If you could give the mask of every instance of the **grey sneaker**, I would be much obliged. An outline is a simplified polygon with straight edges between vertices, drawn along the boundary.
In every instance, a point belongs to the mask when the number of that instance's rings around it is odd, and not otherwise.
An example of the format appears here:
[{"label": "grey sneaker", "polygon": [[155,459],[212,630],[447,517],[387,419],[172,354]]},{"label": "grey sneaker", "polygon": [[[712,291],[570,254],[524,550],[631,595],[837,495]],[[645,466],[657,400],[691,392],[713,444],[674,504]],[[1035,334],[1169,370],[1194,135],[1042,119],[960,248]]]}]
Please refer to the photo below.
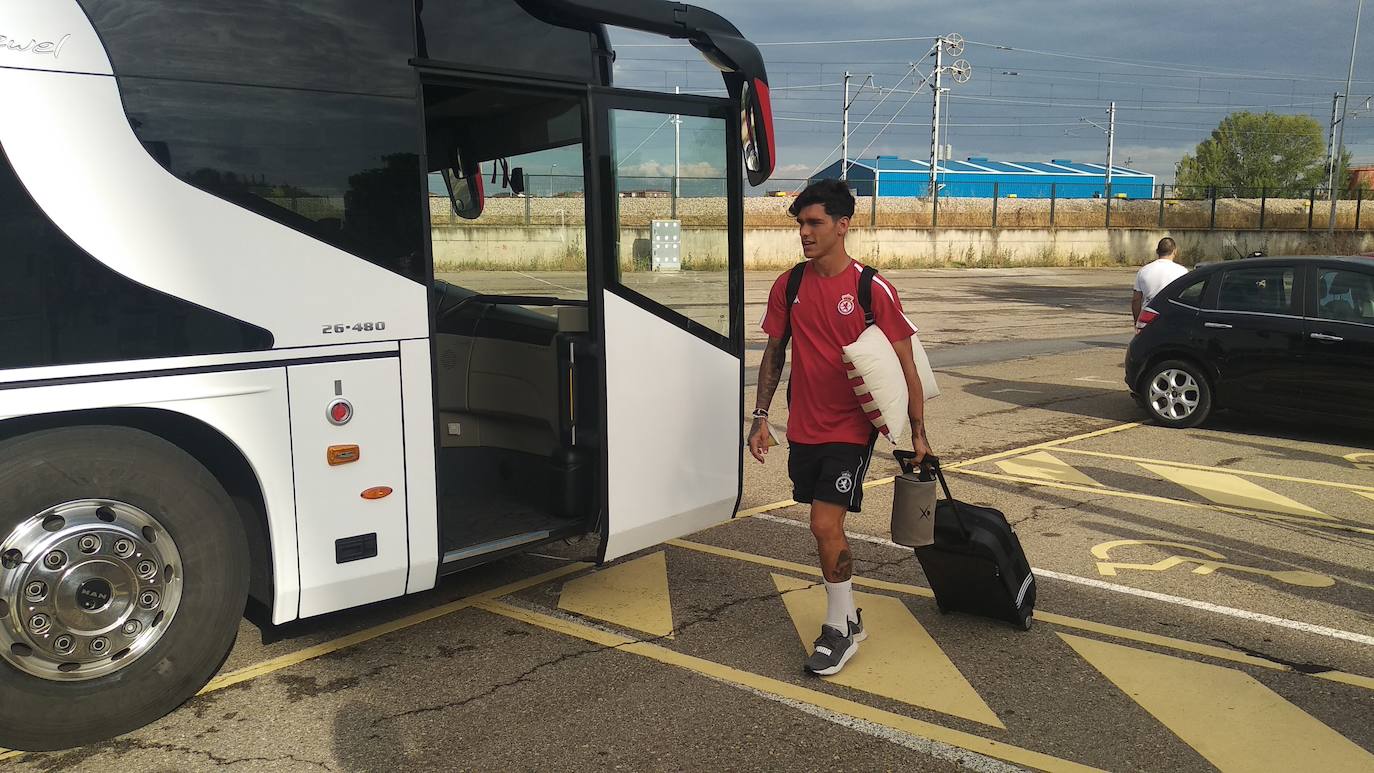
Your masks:
[{"label": "grey sneaker", "polygon": [[[857,651],[855,639],[828,625],[823,625],[820,636],[815,642],[814,653],[805,661],[804,670],[808,673],[819,676],[832,675],[839,672],[845,664]],[[850,623],[851,632],[854,624]]]},{"label": "grey sneaker", "polygon": [[867,635],[862,622],[862,609],[856,609],[856,613],[857,621],[848,621],[848,631],[850,637],[856,644],[865,640]]}]

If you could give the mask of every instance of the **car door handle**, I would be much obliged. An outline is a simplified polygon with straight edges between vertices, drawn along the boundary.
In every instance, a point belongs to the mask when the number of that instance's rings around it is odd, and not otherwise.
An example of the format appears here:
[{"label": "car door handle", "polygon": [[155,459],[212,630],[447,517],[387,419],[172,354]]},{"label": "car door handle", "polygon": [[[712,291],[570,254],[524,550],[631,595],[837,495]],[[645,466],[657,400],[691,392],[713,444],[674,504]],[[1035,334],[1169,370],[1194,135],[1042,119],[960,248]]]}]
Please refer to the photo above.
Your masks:
[{"label": "car door handle", "polygon": [[1205,322],[1204,326],[1208,328],[1221,329],[1232,329],[1233,327],[1231,324],[1215,322]]},{"label": "car door handle", "polygon": [[1342,337],[1315,332],[1310,334],[1310,338],[1317,340],[1332,342],[1340,342],[1344,340]]}]

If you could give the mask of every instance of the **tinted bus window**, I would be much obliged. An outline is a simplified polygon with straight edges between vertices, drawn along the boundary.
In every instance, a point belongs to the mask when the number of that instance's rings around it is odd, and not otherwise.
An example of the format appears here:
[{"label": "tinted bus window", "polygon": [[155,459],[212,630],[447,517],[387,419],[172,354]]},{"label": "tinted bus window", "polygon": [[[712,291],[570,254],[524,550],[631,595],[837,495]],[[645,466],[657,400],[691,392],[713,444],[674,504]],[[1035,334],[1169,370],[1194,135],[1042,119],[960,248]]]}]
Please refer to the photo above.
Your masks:
[{"label": "tinted bus window", "polygon": [[[271,349],[272,338],[268,331],[150,289],[128,279],[95,260],[67,238],[35,204],[17,178],[7,158],[0,154],[0,245],[0,272],[5,278],[0,284],[0,369]],[[73,182],[72,196],[81,197],[79,182]]]},{"label": "tinted bus window", "polygon": [[[595,38],[589,33],[550,25],[533,18],[513,0],[417,0],[417,37],[420,57],[485,70],[498,69],[503,72],[516,72],[584,83],[597,82],[592,53]],[[474,24],[472,19],[482,19],[482,24]]]},{"label": "tinted bus window", "polygon": [[414,97],[417,85],[409,60],[414,54],[411,3],[370,0],[160,0],[80,0],[105,45],[116,74],[317,89]]},{"label": "tinted bus window", "polygon": [[120,88],[132,127],[153,156],[176,176],[201,189],[400,274],[419,281],[424,272],[423,193],[418,158],[418,121],[413,100],[371,96],[123,77]]}]

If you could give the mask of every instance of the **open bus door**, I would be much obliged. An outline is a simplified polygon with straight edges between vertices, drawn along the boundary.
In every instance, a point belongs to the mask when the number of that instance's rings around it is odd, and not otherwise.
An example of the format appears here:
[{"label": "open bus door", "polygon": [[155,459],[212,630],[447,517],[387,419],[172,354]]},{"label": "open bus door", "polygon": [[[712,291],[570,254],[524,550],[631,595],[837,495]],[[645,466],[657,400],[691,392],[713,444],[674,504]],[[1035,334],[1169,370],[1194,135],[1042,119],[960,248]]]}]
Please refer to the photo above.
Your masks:
[{"label": "open bus door", "polygon": [[[602,524],[602,560],[610,560],[730,519],[738,504],[742,482],[743,309],[742,176],[738,118],[722,100],[606,91],[594,93],[592,119],[598,125],[596,154],[603,206],[600,268],[606,411],[606,515]],[[651,235],[651,220],[680,228],[680,267],[656,260],[652,239],[672,240],[672,233]],[[663,191],[665,170],[675,190]],[[675,201],[678,218],[668,217]]]}]

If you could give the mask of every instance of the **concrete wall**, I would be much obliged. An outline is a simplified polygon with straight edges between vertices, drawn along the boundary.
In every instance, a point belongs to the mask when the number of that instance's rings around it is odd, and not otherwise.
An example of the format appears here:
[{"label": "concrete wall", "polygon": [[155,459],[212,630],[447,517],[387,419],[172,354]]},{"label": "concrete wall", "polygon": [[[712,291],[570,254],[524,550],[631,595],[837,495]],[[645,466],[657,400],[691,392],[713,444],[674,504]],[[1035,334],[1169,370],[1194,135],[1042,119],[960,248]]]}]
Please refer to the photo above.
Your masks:
[{"label": "concrete wall", "polygon": [[[1333,238],[1320,231],[1176,231],[1149,229],[998,229],[852,228],[847,241],[850,253],[860,260],[880,267],[1139,264],[1151,259],[1158,239],[1170,235],[1178,241],[1183,262],[1224,259],[1260,249],[1268,254],[1349,254],[1374,251],[1374,233],[1339,233]],[[572,269],[585,266],[585,234],[581,226],[542,226],[436,227],[433,231],[435,263],[451,268]],[[747,228],[744,248],[747,268],[783,268],[801,259],[796,228]],[[726,229],[715,227],[683,227],[683,255],[685,267],[711,268],[724,261]],[[623,266],[648,265],[648,228],[625,228],[622,232],[620,259]]]}]

